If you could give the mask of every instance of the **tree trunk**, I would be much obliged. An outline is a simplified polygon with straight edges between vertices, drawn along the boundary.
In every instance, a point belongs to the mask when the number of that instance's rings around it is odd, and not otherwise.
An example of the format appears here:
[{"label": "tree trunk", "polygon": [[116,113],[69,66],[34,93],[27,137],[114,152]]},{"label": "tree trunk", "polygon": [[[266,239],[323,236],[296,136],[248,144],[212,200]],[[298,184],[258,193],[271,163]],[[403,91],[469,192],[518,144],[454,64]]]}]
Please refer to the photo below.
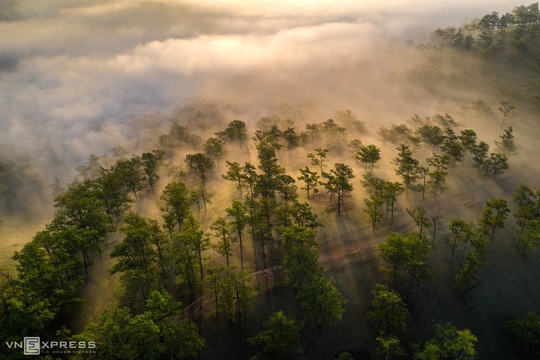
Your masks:
[{"label": "tree trunk", "polygon": [[218,297],[217,282],[217,278],[213,280],[214,290],[215,305],[216,317],[216,322],[219,323],[219,314]]},{"label": "tree trunk", "polygon": [[241,269],[244,269],[243,249],[242,238],[242,232],[239,228],[238,230],[239,241],[240,255],[241,265]]},{"label": "tree trunk", "polygon": [[200,271],[200,277],[202,281],[204,277],[203,271],[202,254],[202,250],[199,245],[198,252],[198,259]]}]

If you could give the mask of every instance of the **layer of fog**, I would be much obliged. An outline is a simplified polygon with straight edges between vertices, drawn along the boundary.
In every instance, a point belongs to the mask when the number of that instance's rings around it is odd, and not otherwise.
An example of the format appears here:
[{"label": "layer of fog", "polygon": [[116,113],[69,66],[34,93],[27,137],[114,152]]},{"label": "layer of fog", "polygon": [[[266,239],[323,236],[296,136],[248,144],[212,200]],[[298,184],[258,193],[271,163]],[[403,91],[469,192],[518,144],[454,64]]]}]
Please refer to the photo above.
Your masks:
[{"label": "layer of fog", "polygon": [[258,117],[278,113],[316,122],[323,121],[339,110],[350,108],[364,120],[400,122],[418,112],[429,115],[438,110],[436,99],[407,95],[419,91],[405,82],[404,70],[415,66],[415,55],[409,52],[415,43],[436,27],[454,24],[494,11],[506,12],[513,8],[505,0],[491,1],[484,0],[448,2],[408,1],[305,1],[261,1],[217,0],[206,6],[197,1],[174,1],[92,0],[80,5],[68,0],[31,1],[27,0],[0,0],[0,162],[22,163],[35,181],[53,183],[56,177],[63,185],[72,179],[76,166],[84,162],[90,154],[102,154],[119,144],[133,151],[166,129],[171,110],[186,103],[203,104],[218,104],[224,108],[226,118],[254,122]]}]

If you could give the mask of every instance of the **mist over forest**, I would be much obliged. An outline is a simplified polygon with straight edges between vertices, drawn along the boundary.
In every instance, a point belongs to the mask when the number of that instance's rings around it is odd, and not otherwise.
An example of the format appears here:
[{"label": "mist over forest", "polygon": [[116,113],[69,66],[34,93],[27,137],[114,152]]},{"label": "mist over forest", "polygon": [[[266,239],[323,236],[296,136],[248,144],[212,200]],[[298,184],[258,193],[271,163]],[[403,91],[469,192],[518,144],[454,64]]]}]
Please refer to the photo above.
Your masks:
[{"label": "mist over forest", "polygon": [[[327,118],[343,108],[351,108],[363,119],[373,119],[378,123],[403,119],[416,112],[431,113],[439,100],[451,104],[466,95],[454,93],[442,100],[410,82],[406,75],[419,64],[413,45],[437,26],[451,25],[496,9],[501,12],[512,10],[506,2],[456,2],[441,4],[387,2],[383,5],[372,3],[326,2],[277,6],[261,1],[248,4],[223,1],[204,6],[195,2],[171,1],[91,1],[79,6],[67,1],[50,1],[38,4],[29,1],[3,0],[0,12],[0,105],[2,161],[22,164],[21,174],[45,188],[57,180],[64,186],[75,176],[74,169],[86,161],[90,154],[102,155],[115,146],[122,146],[129,152],[138,151],[167,129],[171,112],[186,105],[198,107],[214,106],[220,108],[224,118],[239,118],[251,124],[261,117],[274,114],[294,118]],[[414,102],[409,96],[423,90]]]},{"label": "mist over forest", "polygon": [[533,359],[540,354],[540,287],[540,188],[538,112],[540,108],[540,12],[537,4],[476,0],[447,2],[407,1],[265,1],[215,0],[208,4],[187,0],[90,0],[80,4],[67,0],[0,0],[0,315],[0,358],[21,358],[11,347],[25,336],[98,344],[94,352],[58,355],[62,358],[191,359],[278,359],[493,359]]}]

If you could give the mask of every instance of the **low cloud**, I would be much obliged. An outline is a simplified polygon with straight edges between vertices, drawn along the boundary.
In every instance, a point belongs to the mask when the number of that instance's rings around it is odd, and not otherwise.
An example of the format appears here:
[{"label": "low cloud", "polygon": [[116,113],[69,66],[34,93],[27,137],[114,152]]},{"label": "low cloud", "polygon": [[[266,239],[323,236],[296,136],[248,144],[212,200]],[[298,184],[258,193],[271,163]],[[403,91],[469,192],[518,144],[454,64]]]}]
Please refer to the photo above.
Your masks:
[{"label": "low cloud", "polygon": [[83,162],[91,153],[102,154],[116,145],[137,145],[135,133],[145,126],[139,121],[135,127],[133,119],[158,111],[165,112],[194,98],[230,104],[234,115],[246,115],[245,122],[287,106],[293,107],[309,106],[321,116],[332,109],[365,107],[382,108],[401,94],[402,88],[392,79],[402,60],[398,45],[438,26],[444,26],[493,11],[510,11],[506,1],[485,1],[431,2],[418,0],[377,2],[326,1],[255,1],[221,0],[201,5],[200,1],[116,1],[94,0],[76,4],[68,0],[29,1],[3,0],[0,19],[0,121],[3,129],[0,138],[3,147],[27,154],[53,178]]}]

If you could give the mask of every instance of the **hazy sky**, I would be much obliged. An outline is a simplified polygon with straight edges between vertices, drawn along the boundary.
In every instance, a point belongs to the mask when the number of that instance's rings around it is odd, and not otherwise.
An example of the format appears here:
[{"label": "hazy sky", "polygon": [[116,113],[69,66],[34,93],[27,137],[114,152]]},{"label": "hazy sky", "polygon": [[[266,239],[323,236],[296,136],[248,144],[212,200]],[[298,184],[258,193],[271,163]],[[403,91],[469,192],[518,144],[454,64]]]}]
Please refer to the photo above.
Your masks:
[{"label": "hazy sky", "polygon": [[[225,101],[245,103],[259,99],[296,102],[292,94],[301,95],[301,101],[320,101],[320,86],[331,97],[337,97],[355,85],[339,74],[340,70],[354,63],[372,64],[381,46],[391,39],[410,40],[439,26],[458,25],[464,20],[481,16],[492,11],[507,12],[517,5],[526,4],[500,0],[457,0],[453,1],[393,0],[380,1],[292,0],[255,1],[225,0],[196,1],[76,0],[0,0],[0,149],[4,158],[8,148],[36,155],[41,161],[55,159],[71,164],[81,163],[91,153],[100,154],[131,137],[132,127],[128,118],[159,110],[166,112],[189,99],[207,94],[223,94]],[[383,70],[368,73],[369,81],[376,82]],[[333,84],[328,84],[329,74],[333,77]]]}]

